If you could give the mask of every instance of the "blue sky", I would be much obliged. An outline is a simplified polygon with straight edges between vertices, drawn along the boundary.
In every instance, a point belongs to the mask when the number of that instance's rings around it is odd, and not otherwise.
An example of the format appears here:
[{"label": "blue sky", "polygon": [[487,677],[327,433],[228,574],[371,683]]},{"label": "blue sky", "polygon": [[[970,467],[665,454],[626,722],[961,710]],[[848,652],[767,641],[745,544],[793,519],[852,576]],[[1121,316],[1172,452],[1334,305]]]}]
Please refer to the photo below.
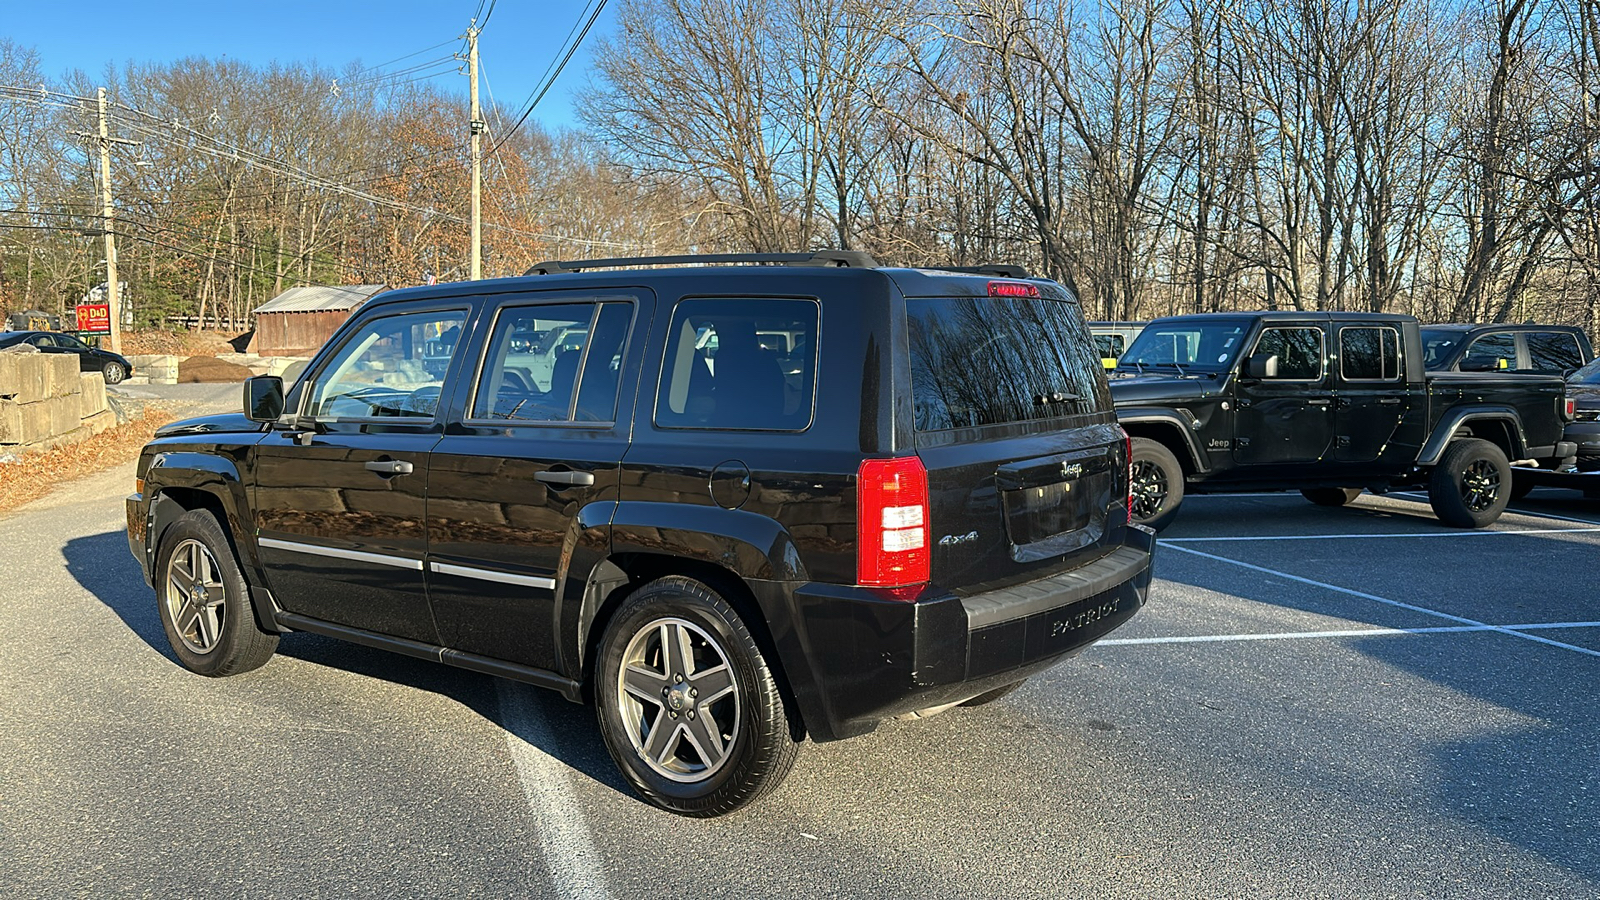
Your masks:
[{"label": "blue sky", "polygon": [[[69,4],[16,0],[0,0],[0,35],[39,51],[44,73],[56,78],[75,68],[97,77],[108,63],[165,62],[189,56],[226,57],[252,63],[313,61],[339,69],[352,61],[370,67],[460,36],[479,5],[478,0],[396,0],[384,3],[281,0],[272,3],[180,0],[77,0]],[[488,85],[498,102],[519,112],[584,10],[584,0],[498,0],[480,39],[480,53]],[[585,82],[589,47],[611,30],[612,10],[608,7],[533,116],[548,128],[576,125],[571,106],[572,93]],[[390,72],[451,53],[454,43],[385,67]],[[451,71],[431,79],[445,89],[466,91],[466,78]]]}]

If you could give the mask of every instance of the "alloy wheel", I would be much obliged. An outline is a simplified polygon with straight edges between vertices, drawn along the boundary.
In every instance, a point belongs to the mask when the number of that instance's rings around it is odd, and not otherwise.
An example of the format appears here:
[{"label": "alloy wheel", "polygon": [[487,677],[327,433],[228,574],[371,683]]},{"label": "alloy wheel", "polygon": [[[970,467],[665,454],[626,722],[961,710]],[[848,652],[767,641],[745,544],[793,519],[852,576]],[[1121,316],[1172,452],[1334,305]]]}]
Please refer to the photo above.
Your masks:
[{"label": "alloy wheel", "polygon": [[1461,495],[1466,506],[1477,513],[1493,506],[1498,498],[1501,487],[1501,480],[1498,470],[1490,460],[1479,459],[1468,464],[1461,475]]},{"label": "alloy wheel", "polygon": [[727,653],[710,633],[692,622],[676,617],[653,620],[638,630],[625,649],[616,687],[618,704],[625,729],[637,755],[658,775],[678,782],[693,783],[712,777],[726,764],[740,733],[741,711],[739,694]]},{"label": "alloy wheel", "polygon": [[1169,493],[1169,486],[1165,470],[1160,465],[1148,460],[1137,460],[1132,464],[1131,481],[1132,506],[1133,518],[1137,521],[1147,521],[1154,518],[1161,512]]},{"label": "alloy wheel", "polygon": [[169,560],[163,600],[176,635],[188,650],[201,655],[208,653],[217,646],[222,632],[226,589],[222,583],[220,569],[210,550],[200,540],[186,539],[175,548]]}]

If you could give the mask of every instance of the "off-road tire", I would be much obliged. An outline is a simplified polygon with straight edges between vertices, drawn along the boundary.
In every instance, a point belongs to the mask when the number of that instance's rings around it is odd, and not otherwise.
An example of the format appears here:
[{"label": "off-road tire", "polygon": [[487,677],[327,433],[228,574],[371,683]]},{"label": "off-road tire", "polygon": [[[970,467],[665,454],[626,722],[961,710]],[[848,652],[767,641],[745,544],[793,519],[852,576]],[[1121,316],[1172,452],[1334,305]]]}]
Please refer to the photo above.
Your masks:
[{"label": "off-road tire", "polygon": [[[275,653],[280,636],[261,631],[254,613],[247,586],[229,540],[216,518],[206,510],[184,512],[161,536],[154,571],[158,615],[173,651],[182,666],[207,677],[222,677],[251,671],[264,665]],[[214,620],[217,624],[212,641],[184,637],[187,630],[175,619],[185,611],[182,601],[174,598],[183,574],[188,568],[187,559],[178,561],[178,569],[174,570],[174,557],[182,550],[186,555],[197,544],[205,549],[214,570],[208,580],[221,587],[223,599],[214,605],[219,615]]]},{"label": "off-road tire", "polygon": [[1363,488],[1320,487],[1301,489],[1302,495],[1311,502],[1317,505],[1327,507],[1343,507],[1352,502],[1364,492]]},{"label": "off-road tire", "polygon": [[110,385],[115,385],[120,383],[126,378],[126,373],[123,367],[119,364],[114,362],[109,362],[103,367],[102,372],[105,384]]},{"label": "off-road tire", "polygon": [[1132,522],[1161,531],[1175,519],[1184,496],[1184,473],[1177,457],[1162,443],[1148,438],[1134,437],[1132,441],[1133,499]]},{"label": "off-road tire", "polygon": [[961,707],[977,707],[987,705],[1003,698],[1013,693],[1025,684],[1026,678],[1013,683],[989,690],[960,703]]},{"label": "off-road tire", "polygon": [[[606,625],[597,652],[594,689],[599,726],[608,749],[623,776],[645,800],[665,810],[689,817],[713,817],[732,812],[773,792],[788,774],[798,754],[774,671],[740,615],[724,597],[704,583],[682,576],[667,576],[642,586],[624,601]],[[715,648],[730,668],[738,703],[737,723],[719,768],[699,780],[676,780],[661,773],[648,762],[624,720],[625,696],[620,682],[626,653],[651,629],[675,622],[717,642]],[[678,727],[666,721],[667,705],[662,704],[650,727]],[[641,703],[640,729],[653,714]],[[702,708],[701,723],[710,718]]]},{"label": "off-road tire", "polygon": [[1430,503],[1438,519],[1448,526],[1462,528],[1483,528],[1496,521],[1509,503],[1513,485],[1513,474],[1505,453],[1491,442],[1480,439],[1464,439],[1449,444],[1431,474],[1429,488]]}]

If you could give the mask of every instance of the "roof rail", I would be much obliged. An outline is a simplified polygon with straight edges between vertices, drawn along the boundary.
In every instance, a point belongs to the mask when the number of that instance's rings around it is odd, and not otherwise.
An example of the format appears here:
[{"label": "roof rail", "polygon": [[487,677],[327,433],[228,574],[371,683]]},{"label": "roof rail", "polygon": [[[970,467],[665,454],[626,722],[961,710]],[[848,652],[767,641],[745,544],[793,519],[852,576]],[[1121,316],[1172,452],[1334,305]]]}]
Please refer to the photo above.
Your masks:
[{"label": "roof rail", "polygon": [[825,250],[807,253],[693,254],[683,255],[579,260],[545,261],[530,267],[523,275],[559,274],[579,272],[587,269],[694,264],[728,264],[786,265],[864,268],[878,268],[877,262],[867,253],[858,251]]},{"label": "roof rail", "polygon": [[956,273],[986,275],[1003,278],[1027,279],[1032,277],[1024,267],[1018,265],[996,264],[975,266],[922,266],[917,268]]}]

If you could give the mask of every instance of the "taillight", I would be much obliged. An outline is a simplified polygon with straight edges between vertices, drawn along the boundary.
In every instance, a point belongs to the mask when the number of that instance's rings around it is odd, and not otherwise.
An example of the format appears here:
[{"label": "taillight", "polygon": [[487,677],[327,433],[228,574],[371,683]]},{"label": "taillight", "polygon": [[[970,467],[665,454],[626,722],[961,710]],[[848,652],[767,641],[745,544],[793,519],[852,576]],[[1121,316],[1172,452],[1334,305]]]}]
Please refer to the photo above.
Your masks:
[{"label": "taillight", "polygon": [[1040,291],[1037,285],[1025,282],[989,281],[987,287],[989,296],[996,297],[1029,298],[1036,298],[1041,296]]},{"label": "taillight", "polygon": [[1126,524],[1132,525],[1133,489],[1133,453],[1131,436],[1124,430],[1126,470]]},{"label": "taillight", "polygon": [[1576,415],[1576,410],[1575,399],[1570,397],[1565,397],[1563,401],[1563,413],[1565,420],[1572,421]]},{"label": "taillight", "polygon": [[888,459],[869,459],[862,462],[858,471],[858,585],[877,587],[902,587],[926,583],[930,579],[931,565],[927,473],[918,456],[907,456]]}]

